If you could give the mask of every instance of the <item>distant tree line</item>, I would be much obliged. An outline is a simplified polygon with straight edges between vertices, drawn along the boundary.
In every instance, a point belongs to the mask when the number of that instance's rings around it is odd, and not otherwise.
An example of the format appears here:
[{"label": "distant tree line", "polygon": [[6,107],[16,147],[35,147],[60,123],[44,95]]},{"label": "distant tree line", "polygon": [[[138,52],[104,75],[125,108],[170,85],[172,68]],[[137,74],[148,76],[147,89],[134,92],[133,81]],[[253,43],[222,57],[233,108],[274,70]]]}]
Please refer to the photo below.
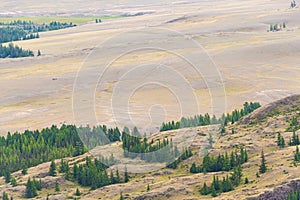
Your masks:
[{"label": "distant tree line", "polygon": [[54,159],[72,156],[80,155],[86,152],[86,149],[80,139],[76,130],[76,127],[72,125],[62,125],[59,129],[57,126],[53,126],[50,128],[46,128],[39,131],[31,131],[27,130],[22,133],[17,132],[13,134],[9,132],[6,137],[0,137],[0,176],[7,176],[12,172],[22,169],[25,171],[29,167],[35,166],[44,162],[50,161]]},{"label": "distant tree line", "polygon": [[281,30],[286,28],[286,24],[284,21],[283,24],[278,24],[280,25],[276,24],[270,24],[270,30],[268,31],[272,32],[281,31]]},{"label": "distant tree line", "polygon": [[230,114],[228,113],[227,115],[223,114],[218,120],[215,115],[211,117],[207,112],[204,116],[200,114],[201,115],[195,115],[194,117],[190,117],[186,118],[187,117],[182,117],[180,121],[176,122],[175,121],[164,123],[162,123],[162,125],[160,129],[160,131],[165,131],[183,128],[188,127],[204,126],[212,124],[220,124],[225,125],[230,122],[233,124],[234,123],[244,116],[252,112],[261,106],[259,103],[255,102],[256,103],[251,102],[249,103],[247,102],[243,104],[244,108],[240,110],[235,110]]},{"label": "distant tree line", "polygon": [[235,152],[231,152],[230,157],[227,153],[224,155],[212,156],[207,155],[203,157],[202,165],[198,166],[194,163],[191,164],[190,171],[192,173],[201,173],[212,172],[225,171],[229,171],[242,164],[248,161],[248,155],[246,150],[242,147],[241,146],[239,154],[237,150]]},{"label": "distant tree line", "polygon": [[[31,50],[24,50],[17,46],[11,44],[7,47],[1,45],[3,43],[24,40],[39,38],[39,32],[49,31],[62,29],[75,26],[77,26],[71,22],[69,23],[63,23],[54,21],[49,24],[36,24],[31,21],[16,20],[9,23],[0,22],[0,54],[0,58],[13,58],[24,57],[35,56]],[[39,49],[37,56],[41,56],[41,52]]]},{"label": "distant tree line", "polygon": [[38,24],[31,21],[17,20],[13,21],[8,23],[0,22],[0,25],[3,26],[18,28],[23,30],[27,32],[28,33],[34,33],[50,31],[68,28],[73,27],[78,25],[71,23],[73,22],[67,23],[65,22],[53,21],[48,24],[42,23],[44,24]]},{"label": "distant tree line", "polygon": [[13,42],[11,41],[25,40],[37,38],[39,38],[39,34],[37,33],[29,33],[20,28],[16,27],[2,27],[4,28],[0,28],[0,43]]},{"label": "distant tree line", "polygon": [[169,163],[175,160],[175,154],[179,155],[177,147],[174,147],[172,140],[166,139],[153,141],[152,139],[149,143],[146,138],[141,138],[134,136],[133,136],[125,130],[122,133],[122,140],[123,142],[122,147],[124,151],[124,156],[127,157],[134,158],[138,157],[143,160],[147,162],[161,162],[161,163],[165,162]]},{"label": "distant tree line", "polygon": [[112,142],[121,141],[121,137],[120,139],[121,134],[118,128],[119,127],[113,128],[107,128],[107,126],[105,125],[98,125],[100,126],[88,127],[90,126],[83,127],[81,126],[77,128],[78,133],[82,141],[87,147],[89,149],[93,149],[94,147],[108,144]]},{"label": "distant tree line", "polygon": [[34,56],[34,55],[33,51],[29,50],[25,50],[18,46],[11,43],[7,46],[2,46],[4,45],[0,44],[0,58],[11,58],[26,57],[30,57]]}]

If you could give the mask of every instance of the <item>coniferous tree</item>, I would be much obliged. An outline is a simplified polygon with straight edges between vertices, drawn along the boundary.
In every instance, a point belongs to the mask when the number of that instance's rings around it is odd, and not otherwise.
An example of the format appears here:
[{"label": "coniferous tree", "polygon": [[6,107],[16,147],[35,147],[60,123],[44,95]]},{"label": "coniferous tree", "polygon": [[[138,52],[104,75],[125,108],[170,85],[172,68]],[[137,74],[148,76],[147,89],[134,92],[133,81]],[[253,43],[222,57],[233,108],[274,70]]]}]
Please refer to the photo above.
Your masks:
[{"label": "coniferous tree", "polygon": [[211,193],[212,197],[217,197],[217,195],[218,197],[217,192],[213,184],[211,186]]},{"label": "coniferous tree", "polygon": [[14,176],[13,178],[12,176],[11,180],[11,184],[14,188],[15,187],[17,186],[17,182]]},{"label": "coniferous tree", "polygon": [[127,167],[125,166],[124,180],[125,183],[129,182],[129,176],[127,171]]},{"label": "coniferous tree", "polygon": [[57,174],[56,169],[56,165],[54,160],[52,160],[50,165],[49,174],[51,176],[56,176]]},{"label": "coniferous tree", "polygon": [[207,185],[205,181],[203,185],[203,186],[199,191],[201,195],[208,195],[210,192],[210,190]]},{"label": "coniferous tree", "polygon": [[11,181],[11,173],[9,169],[7,168],[5,172],[5,181],[6,183],[10,183]]},{"label": "coniferous tree", "polygon": [[277,139],[277,145],[282,148],[286,147],[285,146],[285,141],[283,137],[283,135],[282,137],[280,132],[278,132]]},{"label": "coniferous tree", "polygon": [[80,196],[81,194],[80,190],[77,188],[75,194],[76,196]]},{"label": "coniferous tree", "polygon": [[9,200],[8,194],[5,192],[3,192],[2,196],[2,200]]},{"label": "coniferous tree", "polygon": [[41,191],[42,189],[42,183],[41,179],[38,181],[37,182],[35,178],[34,177],[32,181],[35,186],[37,190]]},{"label": "coniferous tree", "polygon": [[231,179],[236,187],[237,186],[240,184],[242,176],[242,169],[241,165],[239,165],[235,167],[231,176]]},{"label": "coniferous tree", "polygon": [[296,152],[295,150],[294,160],[295,162],[299,162],[300,161],[300,157],[299,150],[298,146],[296,146]]},{"label": "coniferous tree", "polygon": [[147,192],[151,191],[150,190],[150,185],[148,183],[147,188]]},{"label": "coniferous tree", "polygon": [[265,173],[267,171],[266,162],[263,150],[262,149],[261,156],[261,164],[259,168],[259,172],[261,173]]},{"label": "coniferous tree", "polygon": [[77,164],[75,164],[73,168],[73,178],[76,179],[78,178],[79,174],[79,169]]},{"label": "coniferous tree", "polygon": [[60,192],[60,189],[58,181],[56,181],[55,184],[55,192]]},{"label": "coniferous tree", "polygon": [[123,200],[124,200],[124,198],[122,192],[120,194],[120,198],[118,199]]},{"label": "coniferous tree", "polygon": [[288,195],[287,200],[299,200],[300,198],[300,192],[298,191],[293,191]]},{"label": "coniferous tree", "polygon": [[117,168],[116,173],[115,182],[118,183],[120,183],[121,182],[119,172],[119,170]]},{"label": "coniferous tree", "polygon": [[195,162],[193,162],[190,169],[190,173],[197,173],[197,170]]},{"label": "coniferous tree", "polygon": [[111,169],[110,176],[110,183],[113,184],[115,183],[115,179],[112,171]]},{"label": "coniferous tree", "polygon": [[27,168],[23,168],[22,170],[22,174],[25,175],[27,174]]},{"label": "coniferous tree", "polygon": [[36,196],[37,196],[37,190],[35,184],[31,180],[29,177],[26,185],[25,197],[28,198],[32,198]]},{"label": "coniferous tree", "polygon": [[274,29],[273,25],[271,23],[270,25],[270,31],[272,32]]},{"label": "coniferous tree", "polygon": [[249,182],[248,178],[246,176],[245,180],[245,184],[248,184]]}]

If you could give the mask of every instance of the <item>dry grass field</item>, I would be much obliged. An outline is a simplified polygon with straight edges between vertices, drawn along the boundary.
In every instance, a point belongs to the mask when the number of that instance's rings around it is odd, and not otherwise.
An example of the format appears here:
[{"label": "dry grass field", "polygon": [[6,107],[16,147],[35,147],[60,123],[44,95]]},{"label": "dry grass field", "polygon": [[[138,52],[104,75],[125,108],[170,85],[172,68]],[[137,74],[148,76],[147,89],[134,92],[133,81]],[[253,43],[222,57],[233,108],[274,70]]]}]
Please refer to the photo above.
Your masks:
[{"label": "dry grass field", "polygon": [[[220,93],[222,101],[226,100],[226,111],[230,111],[248,100],[255,100],[264,104],[288,95],[299,92],[299,9],[289,9],[289,4],[284,0],[273,2],[272,1],[224,1],[173,3],[171,7],[166,3],[160,6],[148,4],[139,7],[135,7],[131,10],[154,10],[153,13],[132,17],[103,19],[103,23],[89,23],[69,29],[42,33],[40,39],[16,42],[24,48],[36,51],[40,49],[43,55],[42,57],[11,59],[4,59],[0,60],[1,74],[0,82],[1,92],[0,111],[1,115],[0,130],[2,134],[11,131],[40,128],[56,123],[74,123],[72,104],[73,87],[77,73],[83,65],[91,66],[89,62],[97,63],[97,72],[101,71],[106,63],[118,57],[120,52],[128,46],[132,39],[124,32],[146,27],[163,28],[177,31],[195,40],[202,46],[213,61],[222,78],[225,92]],[[101,83],[103,87],[96,88],[96,114],[100,123],[112,124],[112,113],[109,105],[115,88],[120,80],[114,74],[127,72],[134,67],[142,64],[167,63],[181,73],[189,68],[186,62],[176,66],[177,60],[171,55],[157,50],[152,52],[134,52],[115,61]],[[154,115],[160,119],[180,119],[180,110],[173,96],[163,88],[158,88],[139,89],[132,98],[129,107],[134,119],[136,115],[143,120],[141,125],[149,120],[148,112],[152,104],[157,104],[165,106],[167,110],[167,116],[160,118],[161,109]],[[212,107],[210,89],[199,77],[193,77],[193,72],[188,70],[183,76],[187,79],[198,78],[192,87],[198,101],[198,107],[191,107],[190,114],[210,112]],[[120,42],[117,49],[111,48],[116,44],[107,42],[102,57],[84,60],[101,43],[118,34]],[[21,6],[8,1],[0,10],[20,10],[24,12],[33,9],[39,14],[43,13],[41,8],[45,4],[50,3],[46,1],[35,7],[31,7],[29,2]],[[283,22],[287,23],[287,28],[279,32],[267,32],[269,25]],[[151,41],[138,40],[139,45],[154,45],[163,42],[165,36],[158,36]],[[185,55],[193,55],[192,50],[179,44],[177,48]],[[83,80],[98,79],[99,74],[83,74]],[[63,10],[73,9],[62,3],[57,7]],[[168,77],[168,72],[161,75],[168,82],[174,77]],[[146,75],[141,72],[137,76],[144,80]],[[40,16],[35,20],[50,20],[46,17]],[[74,20],[78,22],[78,18],[70,17],[70,21]],[[148,80],[158,75],[153,73]],[[88,6],[93,4],[87,3],[83,10]],[[77,2],[79,7],[84,2]],[[201,66],[205,67],[206,59]],[[124,12],[129,9],[121,8]],[[135,37],[142,37],[140,33]]]},{"label": "dry grass field", "polygon": [[[223,80],[225,92],[219,94],[228,111],[241,106],[244,101],[258,101],[264,104],[299,91],[299,8],[289,9],[289,5],[285,0],[275,1],[245,1],[231,1],[195,2],[174,3],[169,7],[167,2],[159,6],[147,3],[143,6],[135,6],[132,10],[138,11],[149,10],[155,10],[151,13],[132,17],[112,18],[103,19],[103,23],[95,24],[91,17],[70,17],[70,21],[80,22],[90,22],[76,27],[57,31],[53,31],[40,34],[41,38],[27,41],[15,42],[24,48],[31,49],[36,53],[39,48],[43,55],[39,57],[0,60],[0,90],[1,94],[0,109],[0,132],[5,135],[7,131],[15,131],[40,128],[53,124],[68,123],[74,123],[72,103],[73,87],[76,76],[81,67],[87,63],[86,59],[89,54],[100,48],[103,57],[93,58],[99,68],[98,72],[102,70],[106,63],[118,57],[120,52],[136,39],[128,37],[124,32],[146,27],[170,29],[181,33],[195,40],[202,46],[213,61]],[[113,92],[120,80],[114,75],[123,73],[136,66],[162,62],[171,66],[178,61],[172,55],[157,51],[150,52],[134,52],[115,61],[102,82],[104,87],[98,87],[96,93],[95,112],[100,123],[114,124],[110,103]],[[153,104],[163,105],[167,115],[158,119],[178,119],[182,113],[174,96],[163,88],[151,87],[137,90],[130,100],[129,110],[134,119],[139,118],[138,125],[142,126],[149,121],[148,111]],[[193,76],[193,72],[185,69],[189,69],[186,63],[180,64],[177,70],[187,79],[194,80],[192,87],[193,91],[197,98],[199,109],[192,108],[186,113],[210,112],[212,107],[210,90],[201,79]],[[35,6],[27,2],[22,7],[10,1],[5,2],[0,8],[0,12],[18,10],[25,15],[26,11],[35,10],[37,15],[42,15],[45,11],[41,9],[45,2]],[[80,1],[71,8],[63,2],[57,6],[62,13],[76,12],[78,8],[84,3]],[[267,32],[269,25],[283,22],[287,23],[287,29],[277,32]],[[97,47],[100,43],[117,36],[120,41],[117,49],[113,48],[116,44],[107,42],[105,48]],[[140,45],[149,46],[149,41],[154,46],[162,42],[159,38],[155,38],[151,41],[137,40]],[[179,43],[176,48],[184,55],[191,55],[192,50]],[[83,77],[86,81],[99,79],[99,73],[90,74],[86,73]],[[37,16],[36,21],[49,21],[49,17]],[[120,6],[118,15],[130,9]],[[199,67],[205,68],[208,61],[204,59]],[[93,7],[92,3],[87,2],[81,12],[88,7]],[[139,74],[140,79],[145,79],[146,74]],[[173,79],[163,74],[167,82]],[[152,80],[157,74],[153,73],[148,79]],[[121,120],[117,124],[127,124]],[[169,36],[170,40],[176,40],[176,38]],[[104,14],[99,11],[98,16]],[[177,89],[183,91],[184,87]],[[52,2],[48,4],[54,6]],[[222,109],[217,112],[225,111]]]},{"label": "dry grass field", "polygon": [[[183,116],[190,116],[200,113],[222,113],[241,108],[245,101],[257,101],[265,106],[235,124],[226,127],[226,134],[219,136],[219,127],[215,126],[190,128],[170,131],[150,135],[151,139],[173,137],[180,144],[190,144],[195,155],[181,163],[177,170],[165,169],[158,165],[148,164],[141,160],[129,160],[124,157],[119,143],[98,147],[92,151],[93,155],[108,155],[112,152],[121,163],[127,163],[131,178],[129,183],[112,185],[91,191],[89,188],[79,187],[82,194],[80,199],[119,199],[121,191],[127,199],[211,199],[211,196],[200,196],[198,191],[205,181],[210,182],[215,174],[226,176],[227,172],[200,174],[189,174],[189,167],[193,161],[200,162],[203,149],[207,144],[207,137],[200,134],[211,132],[216,143],[210,153],[215,154],[229,152],[237,145],[245,145],[250,156],[249,161],[243,165],[243,175],[251,182],[214,198],[227,200],[244,199],[255,196],[300,177],[300,171],[292,163],[294,147],[278,148],[276,144],[276,132],[281,131],[287,142],[292,133],[286,131],[289,119],[299,111],[290,110],[289,104],[270,103],[293,94],[298,94],[300,90],[300,15],[299,8],[289,8],[290,2],[285,0],[262,0],[240,1],[236,0],[196,1],[166,1],[162,2],[125,0],[105,3],[100,1],[85,0],[73,1],[58,1],[48,0],[37,3],[31,0],[22,2],[16,1],[2,0],[0,7],[0,23],[18,19],[29,20],[39,23],[48,23],[53,20],[75,23],[79,26],[60,30],[40,33],[40,39],[13,42],[24,48],[43,52],[41,57],[0,59],[0,135],[5,135],[9,132],[38,129],[64,123],[82,125],[98,123],[121,127],[134,125],[152,133],[156,132],[162,121],[177,120]],[[28,170],[28,175],[22,175],[20,171],[13,174],[19,184],[16,188],[4,183],[4,178],[0,178],[0,195],[5,190],[16,199],[22,199],[28,176],[37,176],[48,185],[39,194],[42,200],[50,193],[50,199],[62,199],[73,198],[77,185],[67,180],[60,174],[54,178],[47,175],[50,163],[44,163]],[[263,146],[269,172],[257,178],[255,174],[259,169],[260,153]],[[270,24],[281,24],[286,23],[286,28],[281,31],[269,32]],[[186,60],[195,60],[202,74],[198,73]],[[61,192],[55,193],[53,186],[56,180],[61,184]],[[280,111],[280,115],[268,116],[274,107]],[[95,18],[102,18],[102,23],[95,23]],[[68,159],[80,160],[86,155]],[[192,46],[187,41],[191,41],[201,46]],[[298,106],[299,96],[293,102]],[[149,183],[151,190],[146,190]],[[236,134],[231,134],[233,128]]]}]

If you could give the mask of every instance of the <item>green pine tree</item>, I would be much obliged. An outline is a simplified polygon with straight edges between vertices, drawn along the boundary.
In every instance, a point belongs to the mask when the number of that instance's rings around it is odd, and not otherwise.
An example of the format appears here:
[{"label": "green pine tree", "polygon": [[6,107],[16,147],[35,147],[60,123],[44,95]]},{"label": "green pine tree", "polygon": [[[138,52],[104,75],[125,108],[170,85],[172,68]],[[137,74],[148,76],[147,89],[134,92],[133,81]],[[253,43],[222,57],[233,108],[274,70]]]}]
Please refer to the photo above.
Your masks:
[{"label": "green pine tree", "polygon": [[34,183],[33,182],[29,177],[26,185],[25,197],[28,198],[32,198],[36,196],[37,196],[37,190]]},{"label": "green pine tree", "polygon": [[300,157],[298,145],[297,144],[296,149],[294,157],[294,161],[296,162],[299,162],[300,161]]},{"label": "green pine tree", "polygon": [[15,178],[13,176],[11,179],[11,184],[14,188],[15,187],[17,186],[17,182]]},{"label": "green pine tree", "polygon": [[129,182],[129,176],[127,171],[127,167],[125,166],[124,180],[125,183]]},{"label": "green pine tree", "polygon": [[50,165],[49,174],[51,176],[56,176],[57,174],[56,169],[56,165],[54,161],[53,159]]},{"label": "green pine tree", "polygon": [[76,196],[80,196],[81,194],[80,190],[77,188],[75,194]]},{"label": "green pine tree", "polygon": [[266,162],[263,150],[262,149],[261,156],[261,164],[259,168],[259,172],[261,173],[265,173],[267,171]]},{"label": "green pine tree", "polygon": [[55,192],[60,192],[60,188],[57,180],[55,183]]},{"label": "green pine tree", "polygon": [[203,185],[203,186],[199,191],[201,195],[208,195],[210,192],[210,190],[207,185],[205,181]]},{"label": "green pine tree", "polygon": [[211,193],[212,197],[217,197],[218,196],[215,188],[213,184],[211,186]]},{"label": "green pine tree", "polygon": [[3,192],[2,196],[2,200],[9,200],[8,194],[5,192]]},{"label": "green pine tree", "polygon": [[195,162],[193,162],[190,169],[190,173],[197,173],[197,168]]},{"label": "green pine tree", "polygon": [[25,175],[27,174],[27,168],[23,168],[22,170],[22,174]]},{"label": "green pine tree", "polygon": [[11,181],[11,173],[9,169],[6,169],[5,174],[5,183],[10,183]]},{"label": "green pine tree", "polygon": [[123,200],[124,200],[124,198],[122,192],[120,194],[120,198],[118,199]]}]

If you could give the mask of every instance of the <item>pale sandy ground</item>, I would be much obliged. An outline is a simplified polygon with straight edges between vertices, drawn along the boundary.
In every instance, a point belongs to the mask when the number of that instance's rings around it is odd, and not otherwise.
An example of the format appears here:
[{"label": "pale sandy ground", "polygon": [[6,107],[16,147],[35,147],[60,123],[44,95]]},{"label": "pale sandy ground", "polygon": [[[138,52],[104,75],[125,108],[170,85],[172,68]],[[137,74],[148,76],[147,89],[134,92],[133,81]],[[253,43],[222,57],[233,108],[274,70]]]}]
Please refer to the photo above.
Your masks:
[{"label": "pale sandy ground", "polygon": [[[53,124],[70,123],[96,124],[96,119],[100,123],[145,127],[152,132],[164,120],[179,119],[181,115],[190,115],[198,113],[211,112],[212,108],[218,113],[240,107],[244,101],[258,101],[264,104],[294,93],[299,93],[300,68],[299,9],[288,9],[290,3],[285,0],[272,1],[268,0],[232,1],[165,3],[158,5],[135,6],[130,10],[139,11],[152,10],[151,14],[108,20],[100,24],[92,23],[64,30],[42,33],[40,39],[18,42],[22,47],[42,51],[43,56],[38,58],[0,59],[0,133],[5,135],[7,131],[17,131],[40,128]],[[215,65],[221,75],[219,81],[217,74],[202,77],[196,73],[190,65],[169,52],[154,50],[138,50],[125,55],[115,61],[100,80],[97,89],[95,84],[106,64],[119,57],[123,51],[137,47],[153,47],[165,45],[189,59],[198,58],[200,69],[206,71]],[[38,5],[27,3],[22,7],[9,1],[3,1],[0,11],[35,11],[37,15],[49,10],[42,8],[46,1]],[[158,27],[177,31],[193,39],[203,46],[213,62],[210,61],[208,56],[198,49],[186,45],[178,34],[154,34]],[[287,30],[275,33],[268,33],[269,24],[287,22]],[[81,67],[85,68],[80,73],[79,83],[84,83],[83,87],[75,87],[75,102],[72,107],[73,87],[76,76]],[[80,0],[78,4],[84,12],[90,8],[95,8],[91,14],[97,13],[98,4],[87,1],[84,7]],[[76,8],[76,4],[71,8],[67,2],[56,7],[58,11],[69,13]],[[169,72],[162,68],[154,68],[159,62],[177,70]],[[115,39],[105,43],[104,48],[97,45],[115,35]],[[154,84],[143,86],[144,82],[154,82],[161,81],[160,86]],[[111,7],[124,13],[131,8]],[[134,29],[145,27],[152,31],[139,32]],[[212,104],[210,92],[213,92],[213,101],[216,100],[217,104]],[[183,84],[181,77],[192,85]],[[206,86],[205,79],[209,79],[210,87]],[[150,65],[150,68],[144,67],[137,69],[141,65]],[[104,9],[111,8],[106,3]],[[224,80],[224,90],[220,81]],[[129,35],[123,31],[132,31]],[[91,57],[85,60],[92,51]],[[197,98],[190,96],[192,92]],[[130,112],[130,118],[125,114]],[[170,41],[175,43],[170,46]],[[169,89],[174,89],[171,93]]]}]

